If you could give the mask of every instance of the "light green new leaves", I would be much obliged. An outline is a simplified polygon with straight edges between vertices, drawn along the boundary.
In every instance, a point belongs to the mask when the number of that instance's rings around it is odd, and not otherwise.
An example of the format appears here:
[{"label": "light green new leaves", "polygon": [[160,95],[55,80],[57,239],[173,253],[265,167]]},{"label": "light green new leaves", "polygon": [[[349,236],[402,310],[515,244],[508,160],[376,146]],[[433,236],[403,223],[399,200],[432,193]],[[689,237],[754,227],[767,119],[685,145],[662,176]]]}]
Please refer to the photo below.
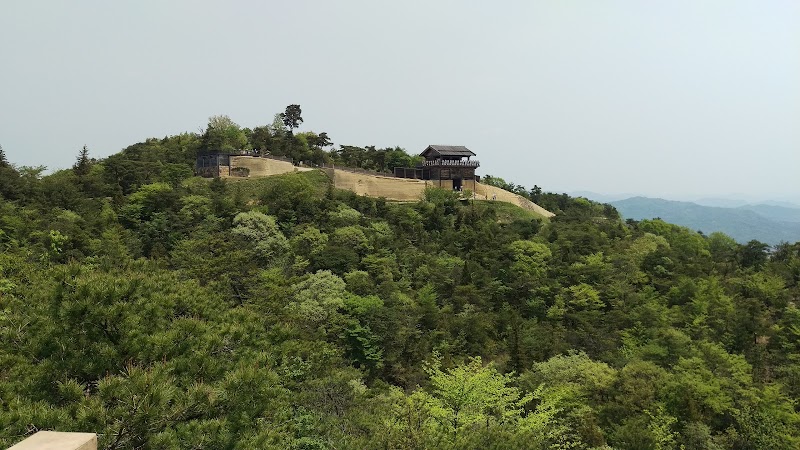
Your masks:
[{"label": "light green new leaves", "polygon": [[328,213],[329,219],[334,226],[349,226],[358,224],[362,216],[360,212],[344,204],[340,204],[337,209]]},{"label": "light green new leaves", "polygon": [[234,220],[234,228],[230,231],[234,234],[242,237],[255,244],[255,249],[258,254],[267,261],[273,262],[283,256],[288,248],[288,241],[278,227],[274,217],[255,211],[250,211],[237,214]]},{"label": "light green new leaves", "polygon": [[509,248],[512,254],[513,262],[510,269],[518,276],[541,277],[546,273],[546,263],[552,256],[550,249],[545,245],[540,243],[526,240],[518,240],[510,244]]},{"label": "light green new leaves", "polygon": [[498,373],[492,364],[483,367],[480,357],[475,357],[466,364],[443,372],[436,362],[425,369],[430,376],[433,389],[431,401],[432,415],[447,429],[456,430],[468,425],[493,421],[504,422],[519,418],[526,403],[531,400],[531,396],[523,396],[519,389],[508,386],[512,380],[511,375]]},{"label": "light green new leaves", "polygon": [[343,280],[326,269],[313,274],[295,286],[292,291],[292,301],[286,306],[293,318],[300,322],[315,326],[321,325],[328,321],[339,309],[345,307],[346,285]]}]

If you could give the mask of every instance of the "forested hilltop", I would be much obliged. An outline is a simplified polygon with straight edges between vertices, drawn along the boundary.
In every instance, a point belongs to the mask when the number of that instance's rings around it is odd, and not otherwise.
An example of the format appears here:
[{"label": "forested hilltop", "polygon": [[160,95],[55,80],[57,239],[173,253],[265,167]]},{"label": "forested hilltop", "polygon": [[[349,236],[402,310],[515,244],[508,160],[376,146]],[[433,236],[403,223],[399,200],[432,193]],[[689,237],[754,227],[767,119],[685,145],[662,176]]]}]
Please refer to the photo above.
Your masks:
[{"label": "forested hilltop", "polygon": [[377,170],[414,162],[404,150],[340,146],[332,151],[326,134],[296,134],[289,108],[273,125],[249,131],[222,117],[214,118],[205,132],[148,140],[96,161],[84,149],[73,168],[42,176],[42,168],[14,167],[0,154],[0,446],[9,446],[38,430],[97,432],[104,449],[790,449],[800,448],[800,243],[769,247],[756,241],[741,245],[719,232],[706,236],[659,220],[621,221],[614,207],[515,185],[491,176],[487,181],[523,194],[558,215],[548,221],[512,205],[486,201],[463,203],[451,192],[431,188],[417,203],[394,203],[335,190],[322,170],[232,182],[191,176],[195,154],[215,148],[247,148],[309,161],[331,159]]}]

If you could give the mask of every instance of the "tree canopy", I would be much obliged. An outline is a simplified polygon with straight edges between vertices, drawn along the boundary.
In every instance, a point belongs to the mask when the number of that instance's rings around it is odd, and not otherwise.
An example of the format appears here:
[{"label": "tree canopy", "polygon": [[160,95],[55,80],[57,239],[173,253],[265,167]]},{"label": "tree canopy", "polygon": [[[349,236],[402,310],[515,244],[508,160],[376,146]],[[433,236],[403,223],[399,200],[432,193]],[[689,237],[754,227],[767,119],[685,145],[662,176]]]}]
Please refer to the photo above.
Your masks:
[{"label": "tree canopy", "polygon": [[417,202],[395,203],[335,189],[324,172],[314,170],[264,178],[231,181],[192,177],[193,158],[213,144],[275,153],[288,151],[305,161],[335,161],[378,171],[414,162],[403,149],[347,146],[330,149],[327,133],[289,133],[284,123],[245,130],[225,116],[214,116],[205,131],[144,140],[106,158],[92,160],[87,170],[61,170],[45,175],[42,168],[0,166],[0,445],[10,446],[37,430],[97,432],[103,449],[209,448],[380,449],[797,449],[800,442],[800,243],[784,243],[772,249],[757,241],[741,245],[722,234],[705,235],[659,220],[623,222],[613,207],[486,177],[489,182],[537,200],[558,215],[548,220],[509,204],[487,201],[462,204],[450,192],[433,189]]}]

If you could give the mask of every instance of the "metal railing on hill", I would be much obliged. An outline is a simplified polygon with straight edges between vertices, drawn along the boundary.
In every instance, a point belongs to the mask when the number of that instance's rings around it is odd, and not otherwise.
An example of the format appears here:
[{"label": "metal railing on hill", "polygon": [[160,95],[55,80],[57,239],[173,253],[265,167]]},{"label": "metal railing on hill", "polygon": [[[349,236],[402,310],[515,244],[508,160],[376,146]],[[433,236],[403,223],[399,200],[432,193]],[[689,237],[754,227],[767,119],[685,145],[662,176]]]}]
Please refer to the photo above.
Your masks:
[{"label": "metal railing on hill", "polygon": [[324,168],[347,171],[347,172],[378,176],[394,177],[394,173],[386,171],[384,172],[343,165],[328,163],[315,164],[302,161],[295,161],[291,158],[276,155],[264,154],[258,154],[253,151],[243,150],[232,152],[228,156],[248,156],[256,158],[262,158],[288,162],[301,167],[316,168]]},{"label": "metal railing on hill", "polygon": [[353,167],[346,166],[334,164],[323,163],[316,167],[333,169],[337,170],[341,170],[353,173],[358,173],[368,175],[381,176],[390,177],[394,177],[393,173],[387,172],[382,172]]},{"label": "metal railing on hill", "polygon": [[275,155],[265,154],[259,154],[252,151],[245,150],[241,150],[236,153],[231,153],[230,156],[248,156],[258,158],[270,159],[275,160],[293,163],[293,159],[287,157]]}]

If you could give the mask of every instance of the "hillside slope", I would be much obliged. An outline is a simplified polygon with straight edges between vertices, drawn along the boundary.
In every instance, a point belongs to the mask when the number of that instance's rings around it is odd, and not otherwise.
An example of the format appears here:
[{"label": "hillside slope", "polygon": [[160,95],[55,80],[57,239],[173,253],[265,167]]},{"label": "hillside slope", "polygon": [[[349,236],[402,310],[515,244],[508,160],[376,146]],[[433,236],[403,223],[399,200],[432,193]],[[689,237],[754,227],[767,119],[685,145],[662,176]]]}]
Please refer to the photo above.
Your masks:
[{"label": "hillside slope", "polygon": [[531,201],[521,196],[494,186],[478,183],[476,185],[476,195],[480,198],[482,195],[484,199],[491,199],[496,198],[496,200],[514,204],[525,209],[531,210],[545,217],[553,217],[556,215],[551,212]]},{"label": "hillside slope", "polygon": [[783,222],[800,222],[800,208],[793,208],[789,207],[765,204],[753,204],[751,205],[746,205],[736,208],[742,210],[747,210],[752,211],[768,219]]},{"label": "hillside slope", "polygon": [[247,169],[250,177],[260,177],[277,175],[297,171],[311,170],[311,169],[294,166],[291,161],[280,160],[269,158],[263,158],[248,156],[230,156],[230,166],[232,170],[238,168]]},{"label": "hillside slope", "polygon": [[333,174],[334,186],[339,189],[344,189],[349,190],[359,195],[363,195],[377,198],[382,197],[390,200],[407,201],[413,201],[421,199],[424,191],[430,184],[423,180],[407,179],[352,172],[343,170],[334,169],[327,171]]},{"label": "hillside slope", "polygon": [[[364,195],[372,197],[382,197],[390,200],[405,201],[415,201],[421,198],[426,187],[433,187],[433,183],[422,180],[407,179],[359,173],[336,169],[332,170],[336,188],[350,190],[359,195]],[[549,211],[521,196],[494,186],[476,183],[476,198],[487,200],[494,199],[498,201],[509,203],[534,212],[544,217],[549,218],[556,215]]]},{"label": "hillside slope", "polygon": [[[323,169],[332,179],[336,188],[349,190],[359,195],[398,201],[415,201],[421,199],[426,188],[434,186],[430,181],[399,178],[339,169]],[[238,168],[246,168],[249,174],[248,178],[260,178],[300,171],[315,170],[310,168],[293,166],[291,162],[268,158],[262,158],[247,156],[236,156],[231,158],[231,169]],[[476,183],[476,196],[485,200],[494,199],[498,201],[509,203],[534,212],[546,218],[552,218],[555,214],[519,195],[494,186]]]}]

